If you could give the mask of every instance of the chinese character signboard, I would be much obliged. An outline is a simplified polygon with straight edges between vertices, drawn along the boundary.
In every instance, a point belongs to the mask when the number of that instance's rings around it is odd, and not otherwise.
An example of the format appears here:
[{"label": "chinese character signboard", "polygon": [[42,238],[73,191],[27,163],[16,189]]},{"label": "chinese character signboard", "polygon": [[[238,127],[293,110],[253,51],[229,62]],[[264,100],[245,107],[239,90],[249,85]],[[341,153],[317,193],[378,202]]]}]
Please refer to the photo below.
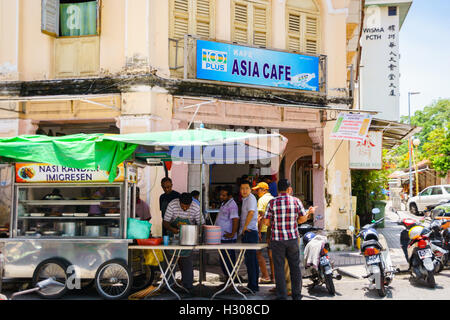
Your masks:
[{"label": "chinese character signboard", "polygon": [[[54,165],[39,163],[18,163],[15,165],[16,173],[16,183],[57,183],[66,182],[70,183],[74,182],[78,183],[89,182],[108,182],[109,172],[100,170],[78,169]],[[123,182],[125,174],[123,162],[117,168],[117,176],[114,182]]]},{"label": "chinese character signboard", "polygon": [[350,169],[382,169],[382,131],[369,131],[365,140],[363,141],[350,141]]},{"label": "chinese character signboard", "polygon": [[229,44],[202,40],[197,40],[196,59],[196,78],[200,79],[247,84],[312,91],[319,91],[319,58],[314,56],[310,56],[278,51],[269,50]]},{"label": "chinese character signboard", "polygon": [[371,122],[372,116],[369,114],[362,114],[340,113],[337,119],[334,127],[330,136],[330,139],[349,140],[363,142],[367,134]]},{"label": "chinese character signboard", "polygon": [[361,107],[366,110],[379,111],[377,118],[393,121],[399,121],[399,61],[400,57],[399,52],[399,10],[392,11],[390,16],[387,6],[374,6],[366,7],[366,12],[361,40],[361,46],[363,47],[361,59],[361,85]]}]

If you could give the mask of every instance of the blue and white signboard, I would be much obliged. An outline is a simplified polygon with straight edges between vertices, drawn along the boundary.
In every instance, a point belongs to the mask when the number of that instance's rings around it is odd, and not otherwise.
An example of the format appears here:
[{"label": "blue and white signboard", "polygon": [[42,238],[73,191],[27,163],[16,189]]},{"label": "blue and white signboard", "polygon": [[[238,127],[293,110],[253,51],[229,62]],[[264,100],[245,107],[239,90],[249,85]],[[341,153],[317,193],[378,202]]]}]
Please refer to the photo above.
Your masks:
[{"label": "blue and white signboard", "polygon": [[319,58],[317,57],[249,47],[201,40],[197,40],[197,79],[201,79],[258,85],[275,87],[313,91],[319,91]]}]

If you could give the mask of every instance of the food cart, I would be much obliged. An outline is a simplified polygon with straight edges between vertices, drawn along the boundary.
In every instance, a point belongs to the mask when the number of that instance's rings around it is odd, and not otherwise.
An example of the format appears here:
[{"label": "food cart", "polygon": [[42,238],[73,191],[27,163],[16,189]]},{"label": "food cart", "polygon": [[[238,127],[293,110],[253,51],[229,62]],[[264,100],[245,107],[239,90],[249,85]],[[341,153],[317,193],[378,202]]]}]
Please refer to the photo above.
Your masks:
[{"label": "food cart", "polygon": [[[288,140],[279,134],[261,134],[201,129],[116,135],[94,134],[81,134],[58,137],[36,136],[23,136],[8,138],[0,138],[0,156],[16,163],[20,161],[50,163],[42,173],[49,180],[30,182],[40,173],[39,168],[27,171],[26,166],[15,169],[10,234],[10,238],[0,241],[4,256],[4,278],[32,278],[34,283],[50,276],[67,285],[40,290],[40,296],[50,298],[61,297],[76,279],[93,280],[100,295],[108,299],[119,299],[125,297],[131,289],[135,265],[139,268],[142,264],[130,257],[130,253],[143,250],[131,250],[126,235],[128,217],[134,217],[136,169],[126,161],[122,169],[118,164],[133,157],[149,165],[159,165],[166,161],[180,161],[185,163],[201,165],[200,181],[204,180],[204,163],[242,163],[281,156]],[[153,273],[140,268],[140,288],[151,282]],[[84,174],[103,169],[105,177],[102,181],[89,181]],[[200,207],[203,212],[204,198],[202,191],[200,197]],[[136,151],[138,145],[146,151],[139,155]],[[108,213],[99,213],[98,208],[108,209]],[[205,271],[200,263],[201,274]]]},{"label": "food cart", "polygon": [[14,280],[32,280],[33,284],[52,276],[64,286],[53,286],[40,291],[39,295],[45,298],[60,298],[68,289],[79,289],[81,285],[94,284],[101,297],[108,299],[119,299],[126,296],[132,288],[133,277],[132,270],[148,281],[142,284],[136,283],[139,287],[147,285],[152,277],[151,270],[137,270],[144,266],[132,267],[133,257],[129,256],[127,234],[127,217],[134,216],[135,190],[137,179],[137,168],[133,163],[125,162],[118,166],[116,178],[112,183],[108,182],[108,172],[98,170],[76,169],[41,163],[15,163],[13,171],[13,190],[11,211],[10,235],[9,239],[0,239],[4,259],[3,272],[3,281]]}]

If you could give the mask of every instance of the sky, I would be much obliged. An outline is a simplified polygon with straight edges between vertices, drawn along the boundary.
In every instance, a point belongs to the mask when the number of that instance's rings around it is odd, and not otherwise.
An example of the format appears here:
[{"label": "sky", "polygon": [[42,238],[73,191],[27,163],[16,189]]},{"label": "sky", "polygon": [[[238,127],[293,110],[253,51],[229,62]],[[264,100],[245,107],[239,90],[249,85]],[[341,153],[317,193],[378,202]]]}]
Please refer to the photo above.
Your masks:
[{"label": "sky", "polygon": [[414,0],[412,5],[400,31],[399,43],[400,57],[400,115],[408,115],[408,92],[419,91],[421,94],[411,96],[411,116],[417,110],[421,110],[435,100],[441,98],[450,98],[450,0]]}]

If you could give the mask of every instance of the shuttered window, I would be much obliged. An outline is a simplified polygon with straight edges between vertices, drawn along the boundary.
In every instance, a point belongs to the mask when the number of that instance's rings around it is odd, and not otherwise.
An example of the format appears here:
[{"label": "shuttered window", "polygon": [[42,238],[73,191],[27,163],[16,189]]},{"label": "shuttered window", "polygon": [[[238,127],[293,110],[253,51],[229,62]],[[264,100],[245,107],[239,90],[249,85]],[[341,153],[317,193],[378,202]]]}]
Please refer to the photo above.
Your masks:
[{"label": "shuttered window", "polygon": [[320,54],[319,15],[307,12],[303,12],[297,9],[289,8],[288,6],[286,19],[287,23],[287,46],[288,50],[293,51],[311,54]]},{"label": "shuttered window", "polygon": [[[184,36],[188,34],[198,36],[204,38],[215,38],[214,24],[215,0],[170,0],[170,19],[169,32],[171,41],[169,42],[170,46],[169,54],[170,68],[182,67],[184,63]],[[173,71],[179,75],[182,73],[182,68]],[[177,47],[177,42],[178,40],[178,50]]]},{"label": "shuttered window", "polygon": [[256,2],[250,1],[243,1],[233,0],[232,5],[232,39],[234,42],[254,45],[257,46],[266,47],[270,45],[270,8],[269,1],[260,1]]}]

